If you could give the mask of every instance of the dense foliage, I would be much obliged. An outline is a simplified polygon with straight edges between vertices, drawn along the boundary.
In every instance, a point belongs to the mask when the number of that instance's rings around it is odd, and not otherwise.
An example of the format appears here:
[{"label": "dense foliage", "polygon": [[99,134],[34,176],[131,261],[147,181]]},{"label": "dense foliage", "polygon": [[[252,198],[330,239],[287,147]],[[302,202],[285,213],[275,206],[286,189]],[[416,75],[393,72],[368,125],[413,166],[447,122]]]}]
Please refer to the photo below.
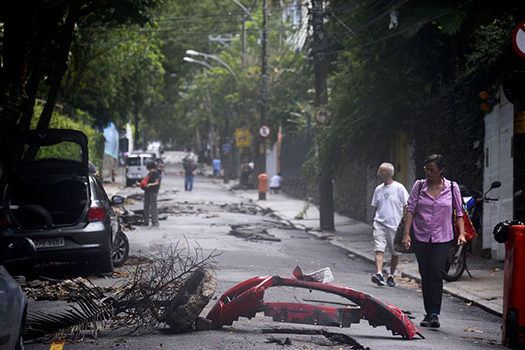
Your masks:
[{"label": "dense foliage", "polygon": [[[474,188],[481,188],[483,151],[483,113],[479,108],[479,91],[486,90],[494,95],[499,85],[515,66],[511,64],[516,55],[512,52],[510,37],[513,28],[524,14],[523,6],[511,1],[494,2],[411,1],[332,1],[332,10],[336,17],[328,29],[334,68],[330,80],[332,91],[330,104],[334,112],[334,122],[321,141],[326,145],[327,156],[340,161],[331,163],[343,175],[354,161],[359,161],[365,166],[375,167],[379,162],[390,160],[393,141],[402,134],[407,135],[415,147],[416,164],[421,164],[424,157],[432,153],[443,153],[448,161],[450,176]],[[423,176],[420,167],[416,167],[418,177]]]}]

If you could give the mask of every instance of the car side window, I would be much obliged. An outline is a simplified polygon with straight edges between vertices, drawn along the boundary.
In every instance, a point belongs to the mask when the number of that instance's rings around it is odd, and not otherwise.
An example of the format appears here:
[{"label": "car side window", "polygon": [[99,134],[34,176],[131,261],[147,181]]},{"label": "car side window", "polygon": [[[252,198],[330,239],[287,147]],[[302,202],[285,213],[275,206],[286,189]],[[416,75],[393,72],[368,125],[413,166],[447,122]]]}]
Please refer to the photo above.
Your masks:
[{"label": "car side window", "polygon": [[105,201],[109,201],[109,199],[106,193],[100,180],[96,179],[97,186],[96,187],[101,199]]},{"label": "car side window", "polygon": [[109,200],[99,180],[95,178],[90,177],[90,182],[92,194],[93,196],[93,200],[109,201]]}]

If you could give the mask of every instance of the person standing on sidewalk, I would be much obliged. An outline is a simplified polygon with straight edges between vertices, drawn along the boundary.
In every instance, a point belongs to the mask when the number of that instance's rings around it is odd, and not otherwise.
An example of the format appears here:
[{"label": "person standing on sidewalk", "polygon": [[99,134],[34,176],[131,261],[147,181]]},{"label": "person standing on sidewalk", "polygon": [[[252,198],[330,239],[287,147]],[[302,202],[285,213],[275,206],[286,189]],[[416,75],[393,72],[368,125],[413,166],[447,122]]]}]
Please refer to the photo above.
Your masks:
[{"label": "person standing on sidewalk", "polygon": [[160,186],[160,177],[154,162],[147,162],[146,166],[149,171],[148,176],[148,182],[144,190],[144,209],[143,213],[144,217],[144,224],[146,227],[149,223],[149,216],[151,215],[152,226],[159,226],[157,204],[157,197]]},{"label": "person standing on sidewalk", "polygon": [[[424,165],[427,180],[420,180],[415,183],[411,191],[408,201],[406,222],[402,241],[407,249],[412,245],[417,259],[421,280],[423,297],[426,314],[420,323],[422,327],[440,328],[439,316],[441,307],[443,288],[443,275],[448,253],[454,239],[454,235],[452,221],[454,208],[457,216],[458,232],[457,244],[465,244],[464,224],[462,215],[461,196],[458,185],[450,181],[444,177],[445,166],[443,156],[438,154],[433,154],[426,158]],[[414,239],[410,238],[410,227],[413,227]]]},{"label": "person standing on sidewalk", "polygon": [[[383,182],[377,186],[374,192],[371,204],[373,208],[373,234],[376,268],[377,273],[373,274],[371,280],[380,286],[388,285],[395,288],[394,274],[399,260],[399,253],[394,250],[393,243],[397,227],[403,215],[403,212],[406,206],[408,197],[408,192],[402,184],[393,180],[394,170],[394,166],[389,163],[383,163],[378,167],[377,176]],[[382,271],[383,271],[384,253],[387,246],[391,255],[390,268],[390,272],[385,282]]]}]

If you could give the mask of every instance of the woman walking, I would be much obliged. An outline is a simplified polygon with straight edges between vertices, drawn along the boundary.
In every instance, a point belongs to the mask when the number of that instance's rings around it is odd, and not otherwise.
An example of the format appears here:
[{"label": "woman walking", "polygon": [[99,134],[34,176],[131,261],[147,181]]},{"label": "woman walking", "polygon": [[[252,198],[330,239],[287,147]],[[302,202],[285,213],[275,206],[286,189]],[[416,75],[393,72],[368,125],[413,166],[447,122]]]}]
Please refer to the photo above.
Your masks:
[{"label": "woman walking", "polygon": [[[450,247],[453,243],[462,244],[466,242],[464,230],[460,192],[458,185],[444,177],[445,166],[443,156],[438,154],[434,154],[426,158],[424,165],[426,179],[416,181],[412,189],[408,200],[406,224],[404,230],[403,243],[407,249],[412,245],[416,256],[421,277],[424,303],[426,315],[420,323],[422,327],[440,328],[439,316],[441,308],[443,285],[443,274]],[[455,239],[453,227],[453,209],[457,216],[458,235]],[[414,239],[410,238],[410,227],[413,227]]]}]

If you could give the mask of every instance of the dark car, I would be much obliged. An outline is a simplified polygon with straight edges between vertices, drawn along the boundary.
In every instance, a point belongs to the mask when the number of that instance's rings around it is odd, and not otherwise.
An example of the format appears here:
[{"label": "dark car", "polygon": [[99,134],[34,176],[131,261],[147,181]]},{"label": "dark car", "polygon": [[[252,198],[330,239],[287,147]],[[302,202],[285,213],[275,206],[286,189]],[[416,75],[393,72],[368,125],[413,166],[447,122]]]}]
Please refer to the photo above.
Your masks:
[{"label": "dark car", "polygon": [[82,132],[74,130],[49,129],[42,131],[32,131],[19,138],[19,143],[14,146],[13,153],[16,157],[12,160],[7,175],[7,183],[3,192],[1,206],[5,216],[2,230],[14,235],[30,238],[36,245],[38,262],[60,261],[88,261],[96,272],[111,272],[113,268],[112,253],[115,240],[120,230],[118,218],[111,205],[123,203],[124,198],[116,195],[110,200],[107,196],[100,181],[89,171],[87,137]]},{"label": "dark car", "polygon": [[24,348],[23,343],[23,328],[25,320],[27,307],[27,299],[18,284],[4,267],[3,264],[20,263],[31,259],[36,255],[36,251],[32,242],[26,238],[9,236],[0,236],[0,350],[20,350]]}]

